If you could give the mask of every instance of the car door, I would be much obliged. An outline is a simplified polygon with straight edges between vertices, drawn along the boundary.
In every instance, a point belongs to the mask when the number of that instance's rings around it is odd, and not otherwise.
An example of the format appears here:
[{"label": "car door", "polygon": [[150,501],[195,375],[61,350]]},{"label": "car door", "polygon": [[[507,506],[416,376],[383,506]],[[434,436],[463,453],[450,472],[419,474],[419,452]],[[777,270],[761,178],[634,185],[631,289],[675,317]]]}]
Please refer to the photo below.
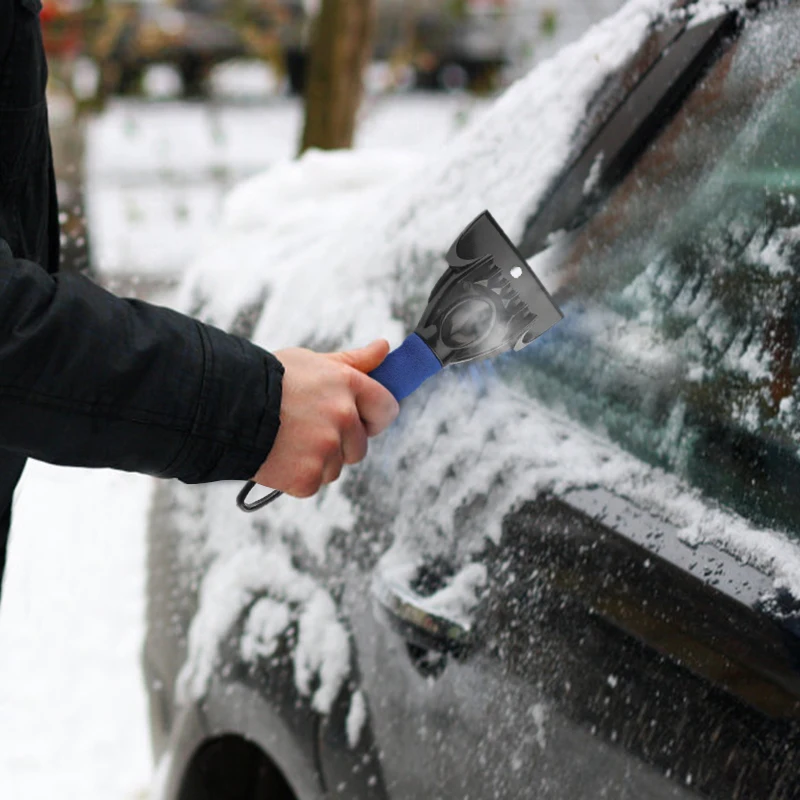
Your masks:
[{"label": "car door", "polygon": [[[537,265],[567,315],[539,344],[478,370],[463,369],[412,400],[399,429],[377,451],[389,467],[359,477],[352,489],[364,498],[357,534],[360,550],[348,548],[342,601],[356,644],[358,675],[388,794],[393,798],[642,797],[786,798],[796,796],[800,705],[798,590],[800,519],[797,409],[800,241],[800,69],[795,38],[800,9],[789,6],[752,19],[589,222],[539,255]],[[321,743],[323,770],[331,787],[347,785],[336,777],[333,722]]]}]

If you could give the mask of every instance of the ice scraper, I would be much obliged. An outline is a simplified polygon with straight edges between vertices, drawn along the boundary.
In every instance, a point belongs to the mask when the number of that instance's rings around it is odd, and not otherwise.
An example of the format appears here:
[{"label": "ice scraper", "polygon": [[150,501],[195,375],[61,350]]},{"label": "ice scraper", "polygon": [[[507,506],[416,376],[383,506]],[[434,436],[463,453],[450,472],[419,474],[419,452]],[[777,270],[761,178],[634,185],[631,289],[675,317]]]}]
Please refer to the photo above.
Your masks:
[{"label": "ice scraper", "polygon": [[[426,308],[414,332],[369,375],[383,385],[400,401],[414,391],[427,379],[447,365],[468,363],[524,347],[553,326],[563,315],[525,260],[489,212],[485,210],[461,232],[446,255],[448,268],[433,288]],[[246,499],[255,484],[250,480],[238,495],[237,504],[243,511],[253,511],[266,505],[282,493],[277,490],[249,504]]]}]

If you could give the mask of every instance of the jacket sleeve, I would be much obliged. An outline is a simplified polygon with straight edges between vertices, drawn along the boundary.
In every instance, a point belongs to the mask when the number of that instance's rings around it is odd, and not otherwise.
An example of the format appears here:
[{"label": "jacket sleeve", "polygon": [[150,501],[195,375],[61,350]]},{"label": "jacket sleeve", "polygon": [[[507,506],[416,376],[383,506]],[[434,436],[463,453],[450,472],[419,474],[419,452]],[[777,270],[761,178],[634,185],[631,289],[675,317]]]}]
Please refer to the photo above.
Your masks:
[{"label": "jacket sleeve", "polygon": [[4,0],[0,4],[0,65],[4,61],[7,54],[13,32],[13,8],[11,3]]},{"label": "jacket sleeve", "polygon": [[251,478],[266,457],[278,431],[283,368],[276,358],[247,341],[170,310],[139,301],[119,299],[77,274],[49,275],[34,263],[14,258],[6,242],[0,239],[0,449],[61,465],[105,467],[176,478],[188,483]]}]

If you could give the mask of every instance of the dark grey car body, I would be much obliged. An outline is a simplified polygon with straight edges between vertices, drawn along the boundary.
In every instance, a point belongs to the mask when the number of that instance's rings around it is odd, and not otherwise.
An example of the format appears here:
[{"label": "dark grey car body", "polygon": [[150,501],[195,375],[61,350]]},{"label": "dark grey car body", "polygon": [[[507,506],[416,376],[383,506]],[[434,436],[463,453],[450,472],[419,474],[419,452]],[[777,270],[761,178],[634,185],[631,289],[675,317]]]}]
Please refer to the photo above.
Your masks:
[{"label": "dark grey car body", "polygon": [[[800,798],[800,605],[766,563],[734,545],[736,532],[778,531],[789,543],[800,535],[798,429],[793,407],[800,367],[800,198],[799,5],[790,3],[659,25],[629,63],[595,98],[573,143],[573,155],[529,221],[520,249],[559,261],[555,295],[567,318],[540,343],[495,365],[509,389],[558,410],[554,440],[568,440],[574,427],[598,438],[598,475],[610,442],[652,469],[642,480],[692,487],[690,504],[702,503],[712,524],[736,519],[714,542],[686,538],[679,520],[640,506],[629,494],[630,484],[584,479],[565,489],[556,482],[508,509],[499,502],[514,470],[501,470],[453,514],[452,528],[427,527],[423,507],[445,497],[507,433],[510,422],[499,415],[475,454],[454,449],[446,469],[412,493],[405,488],[433,449],[444,450],[471,425],[469,408],[457,421],[428,399],[401,433],[411,441],[376,448],[375,458],[391,460],[390,478],[367,464],[348,473],[345,491],[357,512],[350,528],[336,531],[321,562],[296,542],[291,568],[313,575],[332,595],[351,642],[350,672],[328,713],[320,715],[297,686],[291,662],[297,634],[288,629],[270,656],[245,662],[240,646],[252,602],[226,631],[213,675],[200,701],[178,704],[174,685],[187,657],[187,633],[197,610],[203,563],[191,563],[171,487],[157,493],[150,544],[148,633],[144,657],[156,752],[163,760],[165,798],[459,798]],[[467,559],[485,575],[470,622],[433,602],[466,568],[460,541],[497,522],[503,534]],[[410,572],[386,570],[381,559],[402,523],[418,529],[418,560]],[[653,341],[652,354],[623,346],[632,331]],[[363,723],[352,736],[354,697],[363,699]]]}]

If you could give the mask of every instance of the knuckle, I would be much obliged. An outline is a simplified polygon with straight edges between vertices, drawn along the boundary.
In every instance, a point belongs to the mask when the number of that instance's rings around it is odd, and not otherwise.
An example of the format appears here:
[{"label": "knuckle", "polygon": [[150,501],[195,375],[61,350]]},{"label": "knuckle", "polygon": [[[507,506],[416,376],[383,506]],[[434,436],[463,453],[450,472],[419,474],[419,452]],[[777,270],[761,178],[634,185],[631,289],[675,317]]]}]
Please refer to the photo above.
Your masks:
[{"label": "knuckle", "polygon": [[351,465],[355,464],[361,461],[364,456],[360,450],[353,450],[349,452],[345,460],[345,464]]},{"label": "knuckle", "polygon": [[399,415],[399,404],[395,397],[387,390],[383,396],[381,406],[382,416],[387,420],[387,424],[394,420]]},{"label": "knuckle", "polygon": [[351,405],[347,402],[343,400],[333,409],[332,415],[334,423],[339,429],[346,428],[350,421],[351,417]]},{"label": "knuckle", "polygon": [[389,403],[385,408],[385,427],[387,427],[395,421],[399,414],[400,409],[399,404],[396,399],[392,396],[389,401]]},{"label": "knuckle", "polygon": [[331,431],[321,438],[319,445],[319,450],[323,461],[336,455],[341,449],[341,439],[336,433]]},{"label": "knuckle", "polygon": [[347,454],[347,464],[358,464],[359,461],[363,461],[367,454],[367,438],[365,435],[363,439],[356,443]]},{"label": "knuckle", "polygon": [[347,368],[345,374],[346,385],[350,392],[353,393],[357,392],[363,378],[363,374],[355,368]]},{"label": "knuckle", "polygon": [[328,484],[333,482],[338,479],[341,473],[342,469],[342,464],[339,462],[337,462],[328,469],[325,474],[324,483]]},{"label": "knuckle", "polygon": [[343,429],[350,430],[355,429],[362,424],[360,416],[354,403],[349,403],[342,411],[341,421]]},{"label": "knuckle", "polygon": [[298,484],[297,488],[294,493],[294,496],[301,498],[308,498],[317,493],[321,485],[321,480],[303,479]]},{"label": "knuckle", "polygon": [[371,419],[367,429],[367,433],[369,437],[374,437],[383,431],[388,425],[383,418],[378,417]]},{"label": "knuckle", "polygon": [[294,494],[299,497],[310,497],[318,491],[322,481],[322,475],[323,463],[321,459],[309,459],[303,468],[299,472],[295,481],[295,490]]}]

